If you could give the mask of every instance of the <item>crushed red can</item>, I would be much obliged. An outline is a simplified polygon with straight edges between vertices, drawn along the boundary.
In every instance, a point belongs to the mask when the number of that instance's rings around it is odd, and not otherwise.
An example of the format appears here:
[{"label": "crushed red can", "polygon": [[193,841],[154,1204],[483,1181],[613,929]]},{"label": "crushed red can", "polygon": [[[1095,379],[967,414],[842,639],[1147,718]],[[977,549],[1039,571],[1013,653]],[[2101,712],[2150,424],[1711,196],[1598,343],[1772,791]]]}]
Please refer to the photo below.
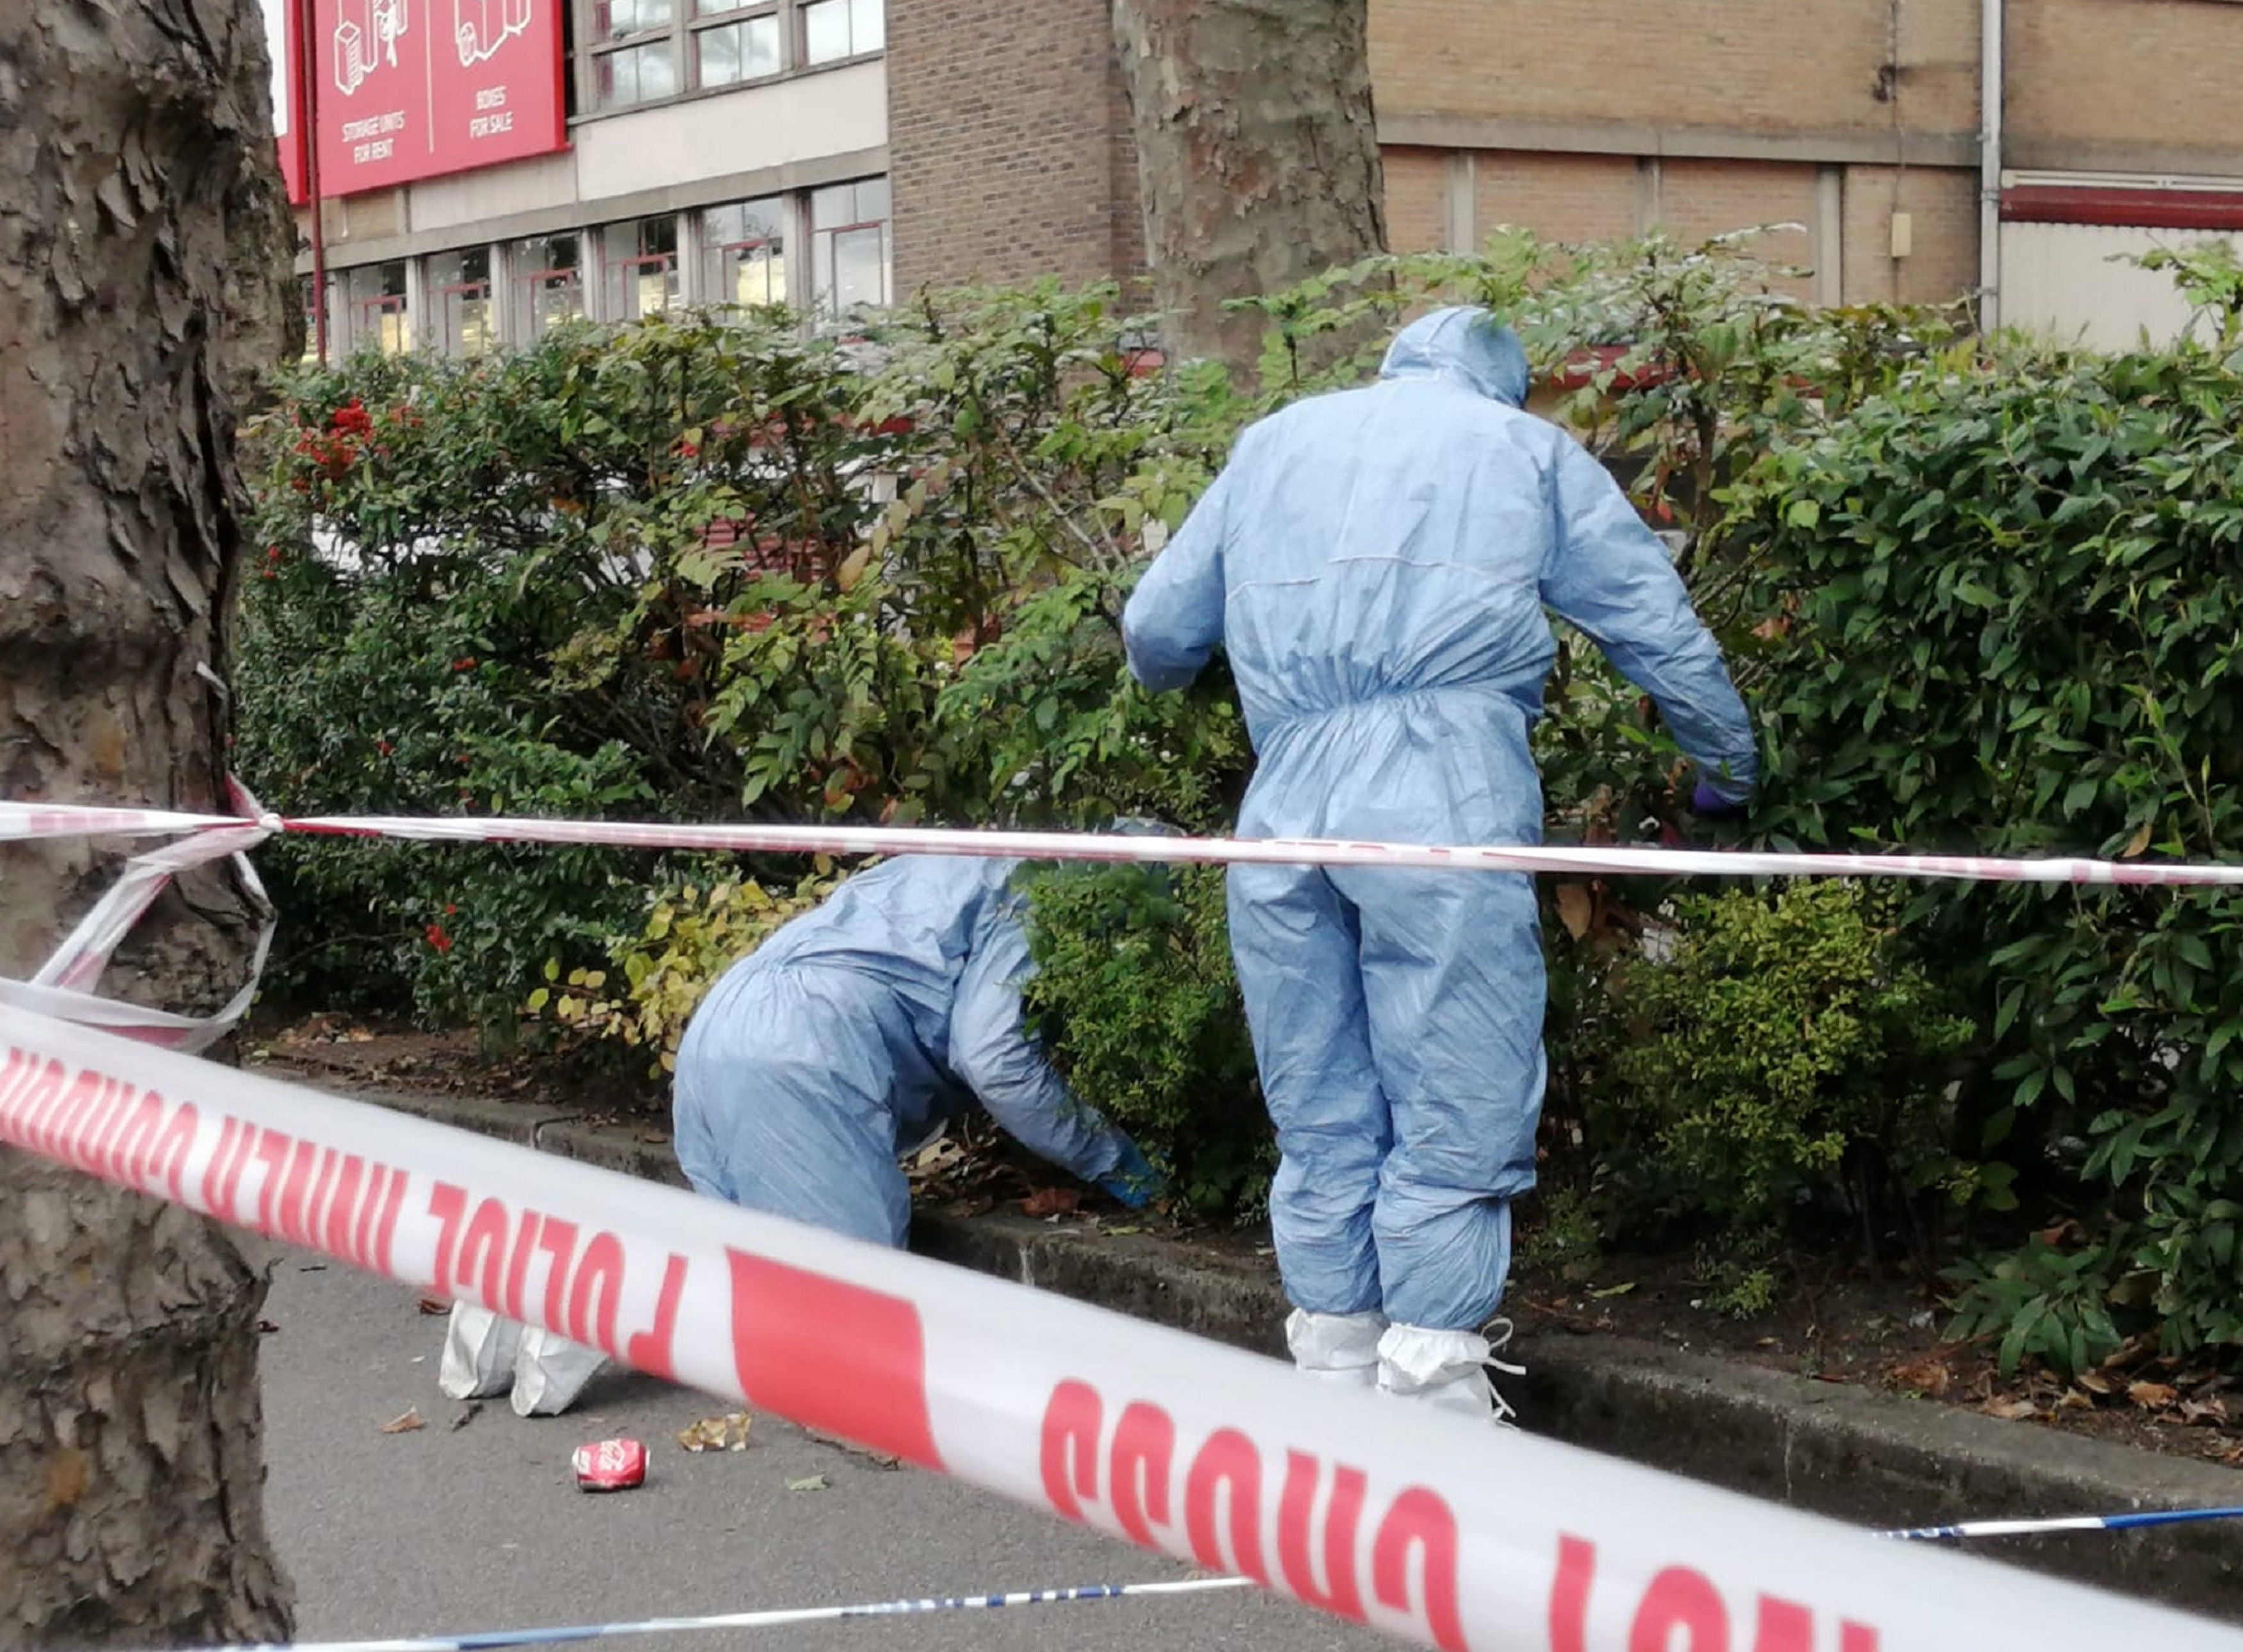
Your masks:
[{"label": "crushed red can", "polygon": [[587,1492],[608,1492],[635,1487],[644,1482],[649,1453],[642,1442],[623,1437],[580,1446],[573,1454],[572,1461],[577,1485]]}]

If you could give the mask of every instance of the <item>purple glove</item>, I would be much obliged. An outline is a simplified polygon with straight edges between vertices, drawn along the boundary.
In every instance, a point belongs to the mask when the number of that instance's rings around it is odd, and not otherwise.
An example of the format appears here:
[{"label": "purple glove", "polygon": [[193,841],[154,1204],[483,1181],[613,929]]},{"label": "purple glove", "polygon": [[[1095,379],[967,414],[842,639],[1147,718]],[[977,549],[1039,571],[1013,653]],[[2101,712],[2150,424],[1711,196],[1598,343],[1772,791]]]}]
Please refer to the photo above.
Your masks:
[{"label": "purple glove", "polygon": [[1705,779],[1700,779],[1694,786],[1689,806],[1694,815],[1708,820],[1732,820],[1741,819],[1747,812],[1746,802],[1728,800]]}]

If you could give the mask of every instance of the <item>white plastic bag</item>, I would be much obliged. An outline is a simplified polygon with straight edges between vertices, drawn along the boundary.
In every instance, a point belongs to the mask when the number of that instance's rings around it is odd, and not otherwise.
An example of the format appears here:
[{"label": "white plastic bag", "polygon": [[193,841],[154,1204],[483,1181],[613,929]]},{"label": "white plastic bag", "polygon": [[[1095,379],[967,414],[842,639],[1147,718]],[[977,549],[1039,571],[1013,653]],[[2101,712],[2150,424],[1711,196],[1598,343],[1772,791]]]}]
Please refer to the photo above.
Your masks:
[{"label": "white plastic bag", "polygon": [[466,1302],[455,1302],[448,1318],[440,1371],[440,1390],[455,1400],[487,1397],[506,1392],[514,1383],[523,1326]]},{"label": "white plastic bag", "polygon": [[557,1415],[568,1410],[606,1361],[600,1352],[533,1326],[521,1330],[520,1345],[515,1359],[511,1399],[512,1409],[520,1416]]}]

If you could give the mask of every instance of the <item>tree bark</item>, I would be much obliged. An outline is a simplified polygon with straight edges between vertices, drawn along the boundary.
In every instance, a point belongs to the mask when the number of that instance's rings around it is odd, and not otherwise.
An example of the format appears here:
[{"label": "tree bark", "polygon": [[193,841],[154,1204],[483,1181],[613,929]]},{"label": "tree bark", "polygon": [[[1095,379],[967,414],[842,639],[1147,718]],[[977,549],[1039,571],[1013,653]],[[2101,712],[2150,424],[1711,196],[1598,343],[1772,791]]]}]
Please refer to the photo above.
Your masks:
[{"label": "tree bark", "polygon": [[1217,358],[1249,371],[1258,356],[1265,322],[1253,311],[1227,312],[1224,300],[1276,293],[1309,277],[1385,249],[1382,168],[1374,122],[1367,54],[1367,0],[1114,0],[1114,24],[1130,101],[1154,290],[1169,350],[1183,357]]},{"label": "tree bark", "polygon": [[[0,0],[0,795],[222,810],[224,701],[198,667],[222,678],[245,511],[232,449],[236,413],[300,321],[290,294],[290,238],[275,165],[266,52],[253,0]],[[285,1638],[287,1588],[265,1538],[255,1329],[265,1284],[214,1226],[11,1152],[0,1151],[0,1647]],[[241,893],[215,870],[167,893],[111,969],[104,989],[184,1011],[214,1008],[239,984],[253,926]],[[117,869],[87,843],[0,854],[0,973],[28,973]]]}]

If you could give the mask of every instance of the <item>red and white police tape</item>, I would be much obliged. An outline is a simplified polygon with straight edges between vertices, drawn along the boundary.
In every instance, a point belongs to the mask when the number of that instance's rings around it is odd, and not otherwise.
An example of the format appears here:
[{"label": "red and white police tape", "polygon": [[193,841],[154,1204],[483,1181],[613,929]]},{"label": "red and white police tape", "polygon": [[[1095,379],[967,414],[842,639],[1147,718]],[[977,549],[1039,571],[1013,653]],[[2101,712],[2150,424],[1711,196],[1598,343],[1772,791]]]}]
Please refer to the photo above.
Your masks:
[{"label": "red and white police tape", "polygon": [[[277,927],[276,915],[246,853],[273,834],[261,807],[244,786],[229,779],[230,799],[241,814],[232,819],[148,811],[63,808],[0,802],[0,841],[16,839],[192,833],[181,841],[142,853],[127,861],[119,878],[28,981],[0,977],[0,1002],[77,1023],[102,1027],[167,1047],[197,1053],[221,1037],[248,1010]],[[119,944],[148,908],[181,872],[230,856],[260,927],[246,979],[231,1001],[210,1016],[192,1017],[101,997],[91,992]]]},{"label": "red and white police tape", "polygon": [[0,1140],[282,1241],[587,1342],[624,1363],[894,1455],[1446,1652],[1520,1647],[1572,1652],[2040,1652],[2057,1645],[2155,1645],[2162,1652],[2243,1646],[2243,1632],[1955,1554],[1879,1542],[1849,1527],[1524,1434],[1499,1432],[1303,1379],[1284,1365],[1061,1298],[615,1174],[0,1006]]},{"label": "red and white police tape", "polygon": [[915,853],[1087,861],[1249,863],[1613,875],[1816,876],[1877,877],[2082,885],[2243,887],[2243,866],[2054,856],[2040,859],[1935,854],[1737,851],[1621,846],[1450,846],[1316,839],[1249,839],[874,826],[620,822],[499,816],[226,817],[128,809],[71,808],[0,800],[0,839],[247,830],[454,842],[534,843],[705,851],[882,855]]}]

